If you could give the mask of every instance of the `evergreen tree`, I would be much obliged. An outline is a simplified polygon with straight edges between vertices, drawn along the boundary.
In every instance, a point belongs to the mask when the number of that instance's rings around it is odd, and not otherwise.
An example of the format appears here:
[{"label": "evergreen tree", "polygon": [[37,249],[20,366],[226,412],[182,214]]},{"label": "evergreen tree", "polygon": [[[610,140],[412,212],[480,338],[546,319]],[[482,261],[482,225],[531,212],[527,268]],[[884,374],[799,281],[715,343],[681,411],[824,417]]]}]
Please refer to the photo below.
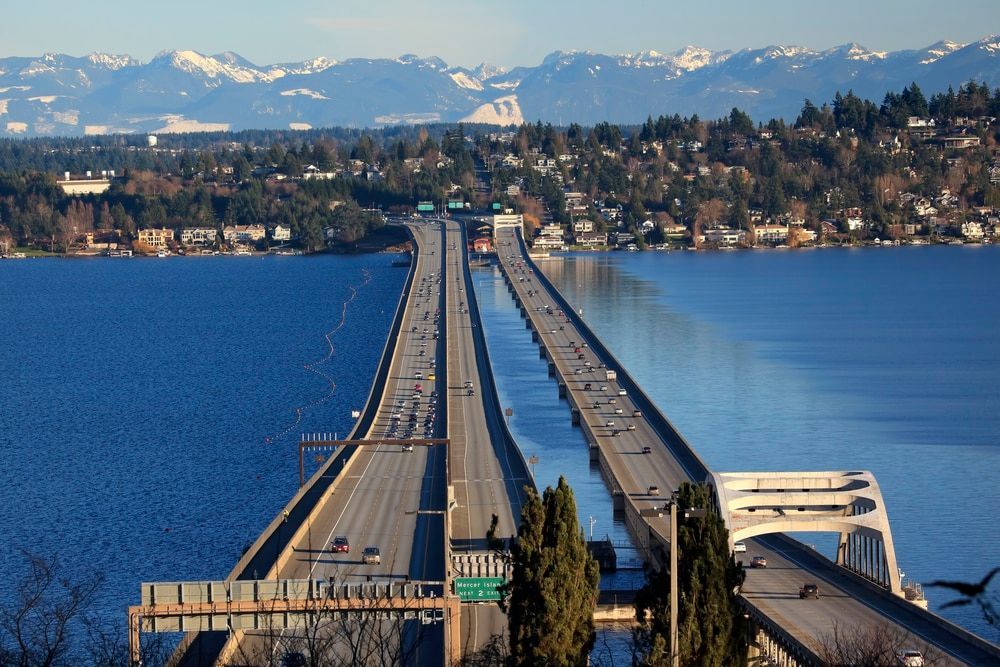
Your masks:
[{"label": "evergreen tree", "polygon": [[516,666],[553,665],[586,665],[595,640],[593,616],[598,594],[599,568],[587,549],[583,533],[578,523],[573,492],[561,476],[556,489],[546,488],[542,499],[532,490],[523,508],[517,539],[512,549],[513,571],[511,580],[506,586],[504,607],[508,616],[511,650],[511,664]]},{"label": "evergreen tree", "polygon": [[[744,573],[729,550],[728,533],[722,520],[715,511],[706,486],[683,483],[678,492],[678,569],[679,601],[678,635],[681,664],[705,666],[746,664],[746,640],[736,601],[735,590],[742,584]],[[669,628],[669,573],[664,569],[652,573],[636,599],[637,618],[648,619],[633,632],[635,647],[641,665],[655,666],[670,665]],[[683,508],[704,508],[710,510],[705,518],[683,518]]]}]

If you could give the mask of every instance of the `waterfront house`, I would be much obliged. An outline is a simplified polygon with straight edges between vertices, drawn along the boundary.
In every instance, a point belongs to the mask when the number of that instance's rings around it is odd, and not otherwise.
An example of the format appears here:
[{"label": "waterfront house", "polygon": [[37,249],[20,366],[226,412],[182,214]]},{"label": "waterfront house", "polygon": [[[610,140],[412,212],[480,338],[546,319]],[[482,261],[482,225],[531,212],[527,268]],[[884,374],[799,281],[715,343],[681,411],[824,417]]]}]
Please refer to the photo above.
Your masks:
[{"label": "waterfront house", "polygon": [[720,246],[733,246],[744,242],[746,238],[746,230],[736,230],[724,227],[711,228],[704,231],[703,238],[706,242],[718,244]]},{"label": "waterfront house", "polygon": [[197,227],[193,228],[188,228],[181,230],[180,240],[182,245],[189,246],[200,246],[211,245],[215,243],[217,239],[217,230],[214,228]]},{"label": "waterfront house", "polygon": [[137,236],[137,241],[142,244],[145,244],[154,248],[165,248],[168,244],[174,240],[174,230],[166,228],[151,228],[139,230]]},{"label": "waterfront house", "polygon": [[961,233],[967,240],[976,241],[981,241],[984,237],[984,230],[982,225],[978,222],[967,221],[961,225]]},{"label": "waterfront house", "polygon": [[756,243],[782,243],[786,241],[789,235],[788,227],[777,224],[766,224],[754,226],[754,235]]},{"label": "waterfront house", "polygon": [[270,230],[270,234],[273,241],[282,242],[289,241],[291,238],[291,231],[290,227],[280,225],[276,225]]},{"label": "waterfront house", "polygon": [[263,225],[258,224],[254,225],[246,225],[226,226],[223,230],[223,237],[226,242],[230,244],[240,243],[241,244],[253,244],[263,239],[266,235],[266,231]]},{"label": "waterfront house", "polygon": [[574,244],[583,247],[602,247],[608,245],[608,237],[606,233],[592,232],[583,232],[575,235]]}]

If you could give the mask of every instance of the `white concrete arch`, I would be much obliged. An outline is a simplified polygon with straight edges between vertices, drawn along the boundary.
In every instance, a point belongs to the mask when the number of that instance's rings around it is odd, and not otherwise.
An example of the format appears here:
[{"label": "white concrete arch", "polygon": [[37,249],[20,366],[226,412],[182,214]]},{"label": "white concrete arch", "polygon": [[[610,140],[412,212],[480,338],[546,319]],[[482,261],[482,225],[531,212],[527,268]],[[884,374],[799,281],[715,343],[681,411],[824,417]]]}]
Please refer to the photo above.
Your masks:
[{"label": "white concrete arch", "polygon": [[765,534],[797,532],[834,532],[840,535],[837,556],[837,563],[899,595],[903,595],[888,517],[877,481],[872,473],[865,471],[824,471],[820,472],[711,472],[706,481],[711,487],[715,501],[729,531],[730,543]]}]

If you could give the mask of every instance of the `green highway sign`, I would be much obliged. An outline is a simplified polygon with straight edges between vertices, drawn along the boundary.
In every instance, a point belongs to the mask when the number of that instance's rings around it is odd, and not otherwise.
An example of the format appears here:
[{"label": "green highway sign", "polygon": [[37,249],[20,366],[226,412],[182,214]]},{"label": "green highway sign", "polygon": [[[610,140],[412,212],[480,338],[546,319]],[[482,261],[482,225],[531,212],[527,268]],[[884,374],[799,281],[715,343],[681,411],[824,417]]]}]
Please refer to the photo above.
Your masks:
[{"label": "green highway sign", "polygon": [[435,209],[433,202],[425,201],[421,201],[423,202],[418,202],[417,209],[418,212],[433,212]]},{"label": "green highway sign", "polygon": [[453,580],[454,593],[463,601],[493,601],[501,599],[498,587],[504,584],[504,579],[499,577],[480,577],[478,578],[457,578]]}]

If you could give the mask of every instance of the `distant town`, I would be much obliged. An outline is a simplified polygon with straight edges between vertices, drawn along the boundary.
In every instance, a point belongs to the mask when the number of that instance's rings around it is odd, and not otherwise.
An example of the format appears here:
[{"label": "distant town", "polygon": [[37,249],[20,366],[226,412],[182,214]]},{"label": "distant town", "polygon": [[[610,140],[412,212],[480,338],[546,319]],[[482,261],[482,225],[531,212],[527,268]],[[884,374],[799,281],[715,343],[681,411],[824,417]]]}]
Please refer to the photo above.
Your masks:
[{"label": "distant town", "polygon": [[[914,84],[877,104],[848,93],[818,106],[807,100],[795,122],[756,123],[738,108],[719,120],[664,115],[637,126],[525,124],[503,130],[483,125],[438,125],[365,131],[341,129],[66,139],[3,140],[0,147],[0,256],[17,257],[44,254],[92,255],[249,254],[256,251],[295,254],[357,247],[392,218],[423,214],[468,215],[486,223],[491,215],[518,216],[535,251],[676,249],[990,243],[1000,240],[1000,91],[973,83],[928,97]],[[486,230],[476,249],[490,247]]]}]

